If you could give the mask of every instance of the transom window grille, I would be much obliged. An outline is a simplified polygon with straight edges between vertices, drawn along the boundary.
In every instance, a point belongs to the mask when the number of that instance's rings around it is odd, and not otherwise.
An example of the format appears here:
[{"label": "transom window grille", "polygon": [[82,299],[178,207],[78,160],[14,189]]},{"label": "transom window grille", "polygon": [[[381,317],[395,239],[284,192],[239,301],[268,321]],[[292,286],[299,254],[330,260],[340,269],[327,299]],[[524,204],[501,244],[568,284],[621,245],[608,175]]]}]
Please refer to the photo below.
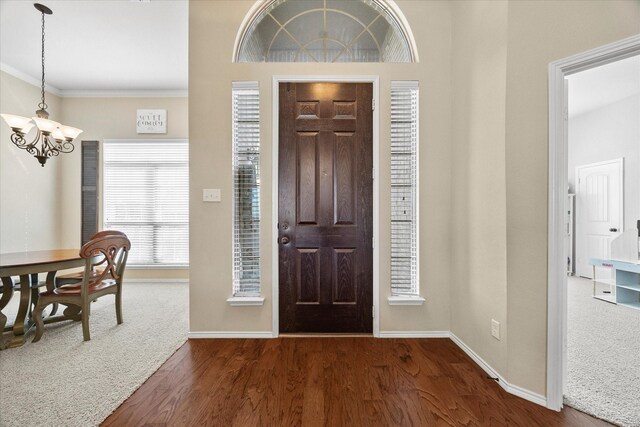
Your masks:
[{"label": "transom window grille", "polygon": [[233,158],[233,296],[256,296],[260,294],[260,154],[259,97],[258,82],[234,82],[232,88],[233,127],[232,132]]},{"label": "transom window grille", "polygon": [[145,139],[143,140],[105,140],[103,147],[104,170],[103,177],[103,229],[115,229],[126,233],[132,244],[128,260],[128,265],[147,266],[187,266],[189,262],[189,229],[188,140],[155,140]]},{"label": "transom window grille", "polygon": [[419,295],[418,232],[418,194],[417,190],[418,180],[418,82],[412,81],[393,81],[391,87],[391,285],[392,295]]},{"label": "transom window grille", "polygon": [[411,41],[410,31],[401,24],[398,17],[389,5],[383,0],[271,0],[257,12],[241,36],[239,49],[235,61],[241,62],[418,62]]}]

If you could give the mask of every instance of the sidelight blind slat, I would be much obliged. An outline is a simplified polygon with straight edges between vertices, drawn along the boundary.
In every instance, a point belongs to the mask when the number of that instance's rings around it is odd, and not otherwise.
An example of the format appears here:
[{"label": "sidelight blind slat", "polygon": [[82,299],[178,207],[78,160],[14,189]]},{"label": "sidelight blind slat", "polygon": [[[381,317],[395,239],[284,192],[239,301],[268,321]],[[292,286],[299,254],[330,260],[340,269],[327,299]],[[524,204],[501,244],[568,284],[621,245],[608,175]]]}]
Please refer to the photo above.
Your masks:
[{"label": "sidelight blind slat", "polygon": [[233,296],[256,296],[260,294],[260,152],[259,90],[257,82],[234,82],[232,88],[233,127],[232,132],[233,158]]},{"label": "sidelight blind slat", "polygon": [[188,234],[188,141],[184,140],[104,140],[104,169],[104,228],[120,230],[127,234],[132,243],[132,249],[129,255],[128,264],[153,267],[162,266],[187,266],[189,261],[188,254],[189,239]]},{"label": "sidelight blind slat", "polygon": [[418,173],[418,83],[411,81],[393,81],[391,87],[391,274],[391,289],[392,295],[419,295],[418,255],[418,195],[417,191]]}]

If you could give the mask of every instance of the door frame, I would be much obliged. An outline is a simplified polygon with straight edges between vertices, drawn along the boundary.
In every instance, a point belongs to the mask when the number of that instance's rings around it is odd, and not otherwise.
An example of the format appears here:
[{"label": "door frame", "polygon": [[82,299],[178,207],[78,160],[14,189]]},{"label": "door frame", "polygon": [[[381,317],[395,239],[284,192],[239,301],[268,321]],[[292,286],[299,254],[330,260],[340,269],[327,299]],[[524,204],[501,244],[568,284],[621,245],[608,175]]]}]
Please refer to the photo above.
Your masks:
[{"label": "door frame", "polygon": [[[576,166],[574,173],[575,173],[575,186],[574,191],[576,204],[574,208],[574,215],[575,221],[574,234],[576,238],[576,246],[574,252],[577,260],[578,247],[577,242],[578,242],[579,226],[578,215],[584,215],[578,209],[579,180],[580,170],[584,168],[588,168],[615,164],[619,165],[619,173],[618,178],[620,183],[619,206],[619,224],[618,229],[621,234],[624,230],[624,197],[625,193],[624,182],[624,157]],[[577,263],[574,262],[576,276],[579,276],[577,272]],[[583,247],[580,249],[583,254],[586,248]],[[584,239],[580,242],[584,245],[586,242]]]},{"label": "door frame", "polygon": [[549,95],[548,198],[548,218],[547,337],[547,386],[546,395],[548,408],[557,411],[561,410],[563,406],[564,377],[563,372],[566,366],[567,302],[566,248],[564,244],[566,225],[568,173],[568,119],[567,114],[568,96],[566,92],[565,76],[640,54],[640,34],[625,39],[550,63],[548,69]]},{"label": "door frame", "polygon": [[272,79],[272,214],[273,219],[271,244],[272,253],[272,337],[279,337],[279,252],[277,223],[279,215],[279,83],[306,83],[319,82],[342,83],[372,83],[372,92],[374,107],[372,121],[373,166],[374,170],[373,185],[373,237],[374,241],[373,254],[372,290],[373,294],[373,337],[379,337],[379,260],[379,231],[379,145],[379,76],[375,75],[343,76],[337,75],[274,75]]}]

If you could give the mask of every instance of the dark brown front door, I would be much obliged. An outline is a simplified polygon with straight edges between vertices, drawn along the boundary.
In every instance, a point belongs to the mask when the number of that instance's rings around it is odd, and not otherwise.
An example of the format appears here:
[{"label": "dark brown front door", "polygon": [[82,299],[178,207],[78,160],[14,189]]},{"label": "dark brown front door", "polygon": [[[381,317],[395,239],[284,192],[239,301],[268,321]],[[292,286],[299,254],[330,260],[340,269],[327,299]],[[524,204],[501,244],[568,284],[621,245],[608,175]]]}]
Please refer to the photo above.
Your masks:
[{"label": "dark brown front door", "polygon": [[279,89],[279,288],[279,315],[281,332],[372,332],[372,83],[281,83]]}]

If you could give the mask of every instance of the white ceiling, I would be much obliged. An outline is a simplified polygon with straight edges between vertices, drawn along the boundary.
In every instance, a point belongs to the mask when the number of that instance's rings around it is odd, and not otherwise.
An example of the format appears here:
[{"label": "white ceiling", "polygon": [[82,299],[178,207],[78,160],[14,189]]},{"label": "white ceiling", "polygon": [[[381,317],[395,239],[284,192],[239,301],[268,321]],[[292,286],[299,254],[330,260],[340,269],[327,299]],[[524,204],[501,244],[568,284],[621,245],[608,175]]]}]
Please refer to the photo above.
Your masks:
[{"label": "white ceiling", "polygon": [[[149,1],[114,0],[86,0],[80,1],[42,0],[41,3],[52,9],[53,15],[45,15],[45,74],[47,84],[53,92],[64,95],[106,92],[167,92],[186,93],[188,86],[188,1],[153,0]],[[33,1],[15,0],[0,0],[0,63],[2,70],[39,85],[41,69],[40,59],[41,47],[41,15],[33,6]]]},{"label": "white ceiling", "polygon": [[598,67],[574,74],[569,76],[569,116],[572,117],[640,93],[640,55],[629,58]]}]

